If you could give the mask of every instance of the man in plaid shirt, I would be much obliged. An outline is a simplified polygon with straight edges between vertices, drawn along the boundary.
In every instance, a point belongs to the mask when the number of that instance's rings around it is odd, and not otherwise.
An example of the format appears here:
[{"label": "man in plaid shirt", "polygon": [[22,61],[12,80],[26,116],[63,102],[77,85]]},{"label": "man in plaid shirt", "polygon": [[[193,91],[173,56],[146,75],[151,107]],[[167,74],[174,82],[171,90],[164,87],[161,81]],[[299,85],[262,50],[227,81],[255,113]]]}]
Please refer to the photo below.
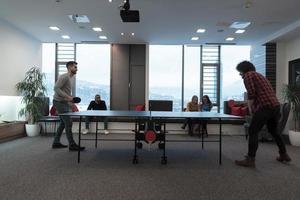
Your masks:
[{"label": "man in plaid shirt", "polygon": [[279,155],[276,159],[280,162],[290,162],[291,160],[287,153],[285,145],[280,135],[277,130],[278,121],[280,117],[280,105],[275,93],[269,81],[262,75],[256,72],[254,65],[250,62],[244,61],[239,63],[236,68],[244,80],[244,84],[247,91],[248,97],[248,105],[249,111],[252,116],[252,120],[249,129],[248,154],[246,155],[244,160],[235,160],[236,165],[247,167],[255,167],[255,160],[256,152],[258,148],[258,133],[266,123],[268,130],[275,140],[277,145],[279,149]]}]

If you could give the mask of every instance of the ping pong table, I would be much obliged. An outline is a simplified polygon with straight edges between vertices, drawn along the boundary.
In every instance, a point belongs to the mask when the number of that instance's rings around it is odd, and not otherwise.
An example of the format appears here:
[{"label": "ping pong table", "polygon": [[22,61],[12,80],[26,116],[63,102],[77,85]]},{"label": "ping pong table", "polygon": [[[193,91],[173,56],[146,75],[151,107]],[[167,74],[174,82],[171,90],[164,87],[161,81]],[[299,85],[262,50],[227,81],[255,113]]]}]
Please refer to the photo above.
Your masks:
[{"label": "ping pong table", "polygon": [[[139,127],[140,124],[146,124],[146,129],[150,122],[155,124],[156,123],[162,125],[163,128],[156,133],[157,137],[152,142],[159,141],[160,145],[159,146],[163,151],[161,158],[161,164],[167,164],[167,157],[165,152],[165,148],[166,138],[166,123],[171,119],[184,119],[189,118],[193,120],[209,120],[213,119],[218,120],[219,124],[219,134],[218,140],[204,140],[203,135],[201,140],[203,149],[203,142],[219,142],[219,165],[223,164],[222,163],[222,120],[229,120],[240,119],[241,117],[218,113],[212,112],[177,112],[155,111],[107,111],[89,110],[87,111],[73,112],[61,114],[62,115],[73,117],[79,117],[79,124],[78,145],[81,146],[81,140],[92,140],[90,139],[85,139],[81,137],[81,123],[83,117],[94,117],[98,118],[109,117],[126,118],[135,120],[135,130],[134,128],[135,135],[134,144],[135,144],[133,160],[134,164],[138,163],[137,149],[140,145],[140,141],[143,140],[147,142],[145,139],[145,136],[141,137],[146,131],[142,133]],[[78,151],[78,163],[80,163],[80,151]],[[95,141],[98,141],[97,134],[98,128],[96,128],[96,136]],[[131,140],[124,140],[127,141],[133,141]]]}]

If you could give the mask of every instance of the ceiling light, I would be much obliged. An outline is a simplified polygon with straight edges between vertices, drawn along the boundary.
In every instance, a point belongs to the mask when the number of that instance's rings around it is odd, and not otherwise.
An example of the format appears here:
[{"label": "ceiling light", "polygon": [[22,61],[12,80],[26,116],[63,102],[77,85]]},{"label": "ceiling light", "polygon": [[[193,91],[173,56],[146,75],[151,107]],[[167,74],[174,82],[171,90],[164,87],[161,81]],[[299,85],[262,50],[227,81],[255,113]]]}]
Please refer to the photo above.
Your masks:
[{"label": "ceiling light", "polygon": [[103,30],[99,27],[93,27],[93,30],[97,32],[101,32]]},{"label": "ceiling light", "polygon": [[109,0],[110,4],[112,1],[113,0]]},{"label": "ceiling light", "polygon": [[233,22],[230,26],[230,28],[241,29],[243,29],[247,27],[252,23],[250,22]]},{"label": "ceiling light", "polygon": [[66,35],[65,35],[60,36],[64,39],[70,39],[70,36]]},{"label": "ceiling light", "polygon": [[193,41],[199,40],[199,37],[192,37],[191,40],[195,40]]},{"label": "ceiling light", "polygon": [[136,35],[134,34],[136,33],[131,33],[132,36]]},{"label": "ceiling light", "polygon": [[245,32],[245,30],[243,29],[239,29],[235,31],[235,33],[240,34]]},{"label": "ceiling light", "polygon": [[49,30],[50,29],[54,31],[56,31],[60,30],[58,27],[54,26],[49,26]]},{"label": "ceiling light", "polygon": [[197,30],[197,33],[203,33],[207,30],[204,29],[201,29],[201,28]]},{"label": "ceiling light", "polygon": [[108,38],[105,36],[99,36],[99,40],[100,39],[106,40]]},{"label": "ceiling light", "polygon": [[122,31],[121,35],[123,36],[124,34]]},{"label": "ceiling light", "polygon": [[233,37],[230,37],[226,38],[226,41],[233,41],[235,39]]}]

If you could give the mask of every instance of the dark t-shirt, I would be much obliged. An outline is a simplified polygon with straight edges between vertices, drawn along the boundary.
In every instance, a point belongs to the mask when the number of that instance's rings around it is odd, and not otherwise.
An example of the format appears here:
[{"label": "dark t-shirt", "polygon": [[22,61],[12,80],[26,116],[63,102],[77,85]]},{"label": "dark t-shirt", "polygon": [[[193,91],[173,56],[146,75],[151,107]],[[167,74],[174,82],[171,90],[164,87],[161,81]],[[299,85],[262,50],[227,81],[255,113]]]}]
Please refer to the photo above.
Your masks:
[{"label": "dark t-shirt", "polygon": [[88,110],[107,110],[107,109],[105,101],[101,100],[100,103],[96,103],[95,101],[91,101],[87,109]]}]

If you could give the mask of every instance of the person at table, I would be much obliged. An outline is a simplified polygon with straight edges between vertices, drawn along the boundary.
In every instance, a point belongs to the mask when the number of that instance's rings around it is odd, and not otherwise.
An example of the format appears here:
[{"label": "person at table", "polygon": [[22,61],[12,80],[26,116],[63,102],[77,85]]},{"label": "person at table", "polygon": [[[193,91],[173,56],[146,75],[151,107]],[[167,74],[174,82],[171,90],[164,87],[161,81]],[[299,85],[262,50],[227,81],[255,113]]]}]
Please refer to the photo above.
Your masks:
[{"label": "person at table", "polygon": [[[107,110],[107,108],[106,104],[104,100],[101,100],[101,96],[98,94],[96,94],[94,100],[90,102],[89,106],[88,106],[87,110]],[[86,117],[85,128],[82,133],[85,134],[87,134],[89,131],[90,126],[90,122],[92,118],[93,117]],[[104,116],[103,120],[104,124],[104,134],[109,134],[108,127],[107,117],[106,119]]]},{"label": "person at table", "polygon": [[279,150],[279,156],[275,159],[280,162],[290,162],[291,160],[288,154],[283,140],[277,130],[278,126],[278,121],[280,117],[280,105],[278,100],[276,94],[267,78],[262,75],[256,71],[255,66],[251,62],[247,61],[243,61],[237,65],[236,69],[242,77],[248,96],[248,106],[250,114],[252,118],[249,128],[248,153],[245,157],[245,159],[235,161],[235,164],[240,166],[247,167],[255,168],[255,160],[256,154],[258,147],[258,133],[266,123],[268,130],[275,140]]},{"label": "person at table", "polygon": [[[198,101],[198,97],[195,95],[194,95],[191,100],[192,101],[188,102],[187,106],[185,111],[188,112],[199,112],[200,110],[199,104]],[[193,120],[189,118],[187,118],[183,126],[182,125],[182,129],[185,129],[186,125],[188,125],[188,131],[189,135],[193,135]]]},{"label": "person at table", "polygon": [[[212,102],[211,102],[209,97],[208,95],[204,95],[201,99],[200,105],[199,105],[200,107],[200,111],[203,112],[210,112],[213,106]],[[201,128],[202,134],[205,134],[203,135],[208,136],[207,129],[207,120],[201,120],[200,123],[202,127]]]},{"label": "person at table", "polygon": [[[77,72],[77,62],[73,61],[69,61],[66,65],[68,71],[58,77],[58,79],[55,84],[54,88],[53,105],[56,110],[58,115],[64,113],[71,112],[71,108],[73,104],[72,87],[72,83],[74,82],[74,78]],[[59,116],[60,120],[60,123],[56,133],[54,139],[52,146],[53,149],[64,148],[68,147],[68,146],[61,143],[60,139],[64,129],[65,129],[66,134],[69,145],[69,150],[72,151],[84,150],[86,147],[79,147],[75,142],[73,138],[72,129],[72,122],[70,116]]]}]

